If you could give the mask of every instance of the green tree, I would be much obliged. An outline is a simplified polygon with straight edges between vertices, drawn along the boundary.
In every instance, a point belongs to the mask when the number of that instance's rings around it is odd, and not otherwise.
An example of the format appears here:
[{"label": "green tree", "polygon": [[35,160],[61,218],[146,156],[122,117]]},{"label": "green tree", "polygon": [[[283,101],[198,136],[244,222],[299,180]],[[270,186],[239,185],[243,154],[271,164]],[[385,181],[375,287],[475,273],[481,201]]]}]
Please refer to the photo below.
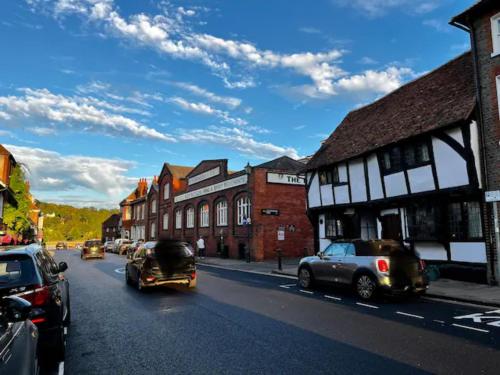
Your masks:
[{"label": "green tree", "polygon": [[18,234],[25,234],[29,233],[30,229],[29,213],[31,202],[28,188],[26,184],[24,172],[19,164],[13,170],[10,179],[10,183],[9,185],[12,190],[17,201],[17,207],[12,206],[11,204],[7,203],[4,209],[4,222],[10,230]]}]

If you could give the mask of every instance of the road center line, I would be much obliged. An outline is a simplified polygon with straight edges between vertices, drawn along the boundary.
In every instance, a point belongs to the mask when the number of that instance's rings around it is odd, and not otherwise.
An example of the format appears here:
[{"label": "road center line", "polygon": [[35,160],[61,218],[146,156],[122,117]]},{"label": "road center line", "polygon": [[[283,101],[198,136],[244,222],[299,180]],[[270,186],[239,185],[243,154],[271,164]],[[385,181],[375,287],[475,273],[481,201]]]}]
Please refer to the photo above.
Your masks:
[{"label": "road center line", "polygon": [[290,287],[285,285],[280,285],[279,287],[281,288],[290,289]]},{"label": "road center line", "polygon": [[379,307],[377,306],[366,304],[358,302],[356,302],[357,305],[366,307],[374,309],[379,309]]},{"label": "road center line", "polygon": [[424,319],[424,317],[419,315],[416,315],[408,313],[397,311],[396,314],[402,315],[406,316],[420,319]]},{"label": "road center line", "polygon": [[456,327],[458,327],[471,330],[487,333],[488,333],[491,331],[482,329],[466,326],[453,323],[452,325]]},{"label": "road center line", "polygon": [[324,295],[325,298],[334,300],[339,301],[343,300],[341,298],[327,295]]},{"label": "road center line", "polygon": [[299,291],[303,293],[310,294],[315,294],[311,291],[309,291],[300,289]]},{"label": "road center line", "polygon": [[441,320],[432,320],[435,322],[442,324],[446,323],[445,322]]}]

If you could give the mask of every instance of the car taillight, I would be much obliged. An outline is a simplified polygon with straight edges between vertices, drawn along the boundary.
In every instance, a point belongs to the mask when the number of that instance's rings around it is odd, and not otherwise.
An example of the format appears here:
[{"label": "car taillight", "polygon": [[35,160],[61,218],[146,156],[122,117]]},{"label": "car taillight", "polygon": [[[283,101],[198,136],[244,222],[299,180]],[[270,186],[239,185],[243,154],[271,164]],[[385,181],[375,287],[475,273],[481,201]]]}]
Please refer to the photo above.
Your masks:
[{"label": "car taillight", "polygon": [[382,273],[387,273],[389,270],[389,266],[388,262],[384,259],[378,259],[376,263],[378,271]]},{"label": "car taillight", "polygon": [[196,272],[192,272],[191,277],[191,279],[195,279],[196,277]]},{"label": "car taillight", "polygon": [[32,323],[37,324],[43,323],[43,322],[47,321],[47,318],[45,317],[39,317],[31,319]]},{"label": "car taillight", "polygon": [[147,278],[146,276],[146,281],[149,282],[153,282],[155,279],[156,278],[152,276],[148,276]]},{"label": "car taillight", "polygon": [[45,286],[37,285],[34,290],[23,295],[22,294],[22,298],[26,299],[29,303],[30,302],[33,307],[46,305],[49,300],[50,300],[50,292],[47,286]]},{"label": "car taillight", "polygon": [[419,271],[424,271],[426,266],[425,261],[421,259],[419,261]]}]

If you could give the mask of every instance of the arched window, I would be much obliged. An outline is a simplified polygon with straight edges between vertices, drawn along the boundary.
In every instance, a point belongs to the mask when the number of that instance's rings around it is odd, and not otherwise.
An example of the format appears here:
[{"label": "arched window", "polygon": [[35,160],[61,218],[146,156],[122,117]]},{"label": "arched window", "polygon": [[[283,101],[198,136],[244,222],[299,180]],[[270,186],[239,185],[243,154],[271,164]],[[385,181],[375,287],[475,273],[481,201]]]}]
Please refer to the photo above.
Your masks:
[{"label": "arched window", "polygon": [[227,205],[227,201],[226,200],[222,200],[217,203],[216,208],[216,218],[217,226],[226,226],[228,223]]},{"label": "arched window", "polygon": [[208,227],[209,225],[209,207],[208,203],[204,203],[200,206],[199,213],[200,217],[199,218],[199,226],[202,227]]},{"label": "arched window", "polygon": [[179,208],[176,212],[175,228],[177,229],[181,229],[182,227],[182,214],[180,209]]},{"label": "arched window", "polygon": [[153,213],[153,214],[157,212],[157,200],[155,199],[153,199],[151,203],[151,213]]},{"label": "arched window", "polygon": [[186,228],[194,228],[194,208],[192,207],[190,207],[186,209]]},{"label": "arched window", "polygon": [[155,239],[156,235],[156,224],[154,221],[151,225],[151,231],[150,236],[151,234],[151,239]]},{"label": "arched window", "polygon": [[168,229],[169,221],[168,213],[164,213],[163,218],[163,230],[167,230]]},{"label": "arched window", "polygon": [[164,185],[163,192],[163,199],[166,200],[169,198],[170,194],[170,184],[168,182]]},{"label": "arched window", "polygon": [[249,197],[244,196],[246,197],[242,197],[237,200],[237,224],[240,225],[247,224],[249,223],[251,208],[251,203]]}]

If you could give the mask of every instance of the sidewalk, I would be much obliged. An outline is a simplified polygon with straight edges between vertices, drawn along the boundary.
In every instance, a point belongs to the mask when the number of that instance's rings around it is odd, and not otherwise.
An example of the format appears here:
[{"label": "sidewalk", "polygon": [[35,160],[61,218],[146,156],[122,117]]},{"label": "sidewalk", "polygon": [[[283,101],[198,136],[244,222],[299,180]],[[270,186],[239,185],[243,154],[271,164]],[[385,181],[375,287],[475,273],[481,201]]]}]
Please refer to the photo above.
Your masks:
[{"label": "sidewalk", "polygon": [[[431,283],[426,295],[430,297],[492,306],[496,306],[500,307],[500,287],[495,287],[487,285],[459,281],[447,279],[440,279]],[[300,259],[283,259],[282,270],[278,270],[277,260],[273,260],[260,262],[253,262],[247,263],[243,260],[228,259],[224,259],[213,257],[206,257],[208,258],[196,260],[200,264],[205,264],[233,270],[262,273],[267,274],[277,274],[296,277],[298,264]]]}]

